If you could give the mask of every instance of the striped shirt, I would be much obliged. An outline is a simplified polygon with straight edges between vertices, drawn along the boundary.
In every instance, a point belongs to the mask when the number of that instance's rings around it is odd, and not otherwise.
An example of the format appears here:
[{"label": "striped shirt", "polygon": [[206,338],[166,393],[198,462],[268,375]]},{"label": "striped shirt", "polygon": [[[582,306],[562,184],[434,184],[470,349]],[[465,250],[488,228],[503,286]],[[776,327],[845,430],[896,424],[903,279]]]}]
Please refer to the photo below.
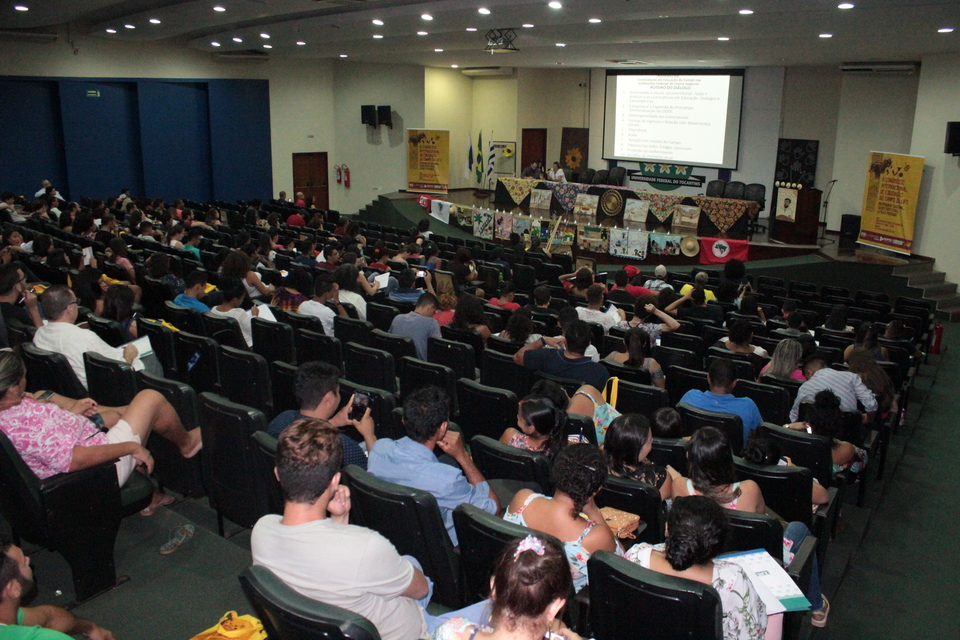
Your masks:
[{"label": "striped shirt", "polygon": [[790,412],[790,421],[797,421],[800,403],[807,400],[813,400],[817,393],[823,390],[831,390],[839,399],[843,410],[857,411],[857,401],[863,404],[867,412],[877,411],[878,405],[875,396],[864,384],[857,374],[847,371],[840,371],[828,368],[824,368],[814,373],[812,377],[799,388],[797,398]]}]

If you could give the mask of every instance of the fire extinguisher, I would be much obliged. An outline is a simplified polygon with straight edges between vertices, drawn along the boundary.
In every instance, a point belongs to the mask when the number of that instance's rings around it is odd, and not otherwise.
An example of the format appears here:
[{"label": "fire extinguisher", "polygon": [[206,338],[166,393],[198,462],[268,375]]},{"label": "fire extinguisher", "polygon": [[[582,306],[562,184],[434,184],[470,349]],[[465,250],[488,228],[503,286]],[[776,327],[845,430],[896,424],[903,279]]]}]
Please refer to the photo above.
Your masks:
[{"label": "fire extinguisher", "polygon": [[343,183],[342,182],[342,170],[340,165],[336,165],[335,167],[336,173],[336,182],[339,184]]},{"label": "fire extinguisher", "polygon": [[943,334],[943,325],[939,320],[934,327],[933,334],[929,349],[929,353],[935,355],[939,355],[941,347]]},{"label": "fire extinguisher", "polygon": [[346,164],[342,165],[343,173],[344,186],[348,188],[351,186],[350,181],[350,171]]}]

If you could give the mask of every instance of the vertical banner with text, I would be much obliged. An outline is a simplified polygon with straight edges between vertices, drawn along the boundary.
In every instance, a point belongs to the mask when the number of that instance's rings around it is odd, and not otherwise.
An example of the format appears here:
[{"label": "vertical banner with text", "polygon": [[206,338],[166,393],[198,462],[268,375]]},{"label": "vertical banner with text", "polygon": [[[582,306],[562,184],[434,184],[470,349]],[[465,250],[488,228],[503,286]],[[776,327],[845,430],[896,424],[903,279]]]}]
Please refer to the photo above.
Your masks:
[{"label": "vertical banner with text", "polygon": [[907,254],[911,253],[914,234],[915,215],[925,160],[923,157],[877,152],[871,152],[866,179],[860,228],[859,243]]},{"label": "vertical banner with text", "polygon": [[408,129],[408,192],[419,192],[444,194],[448,193],[449,179],[449,131],[443,130]]}]

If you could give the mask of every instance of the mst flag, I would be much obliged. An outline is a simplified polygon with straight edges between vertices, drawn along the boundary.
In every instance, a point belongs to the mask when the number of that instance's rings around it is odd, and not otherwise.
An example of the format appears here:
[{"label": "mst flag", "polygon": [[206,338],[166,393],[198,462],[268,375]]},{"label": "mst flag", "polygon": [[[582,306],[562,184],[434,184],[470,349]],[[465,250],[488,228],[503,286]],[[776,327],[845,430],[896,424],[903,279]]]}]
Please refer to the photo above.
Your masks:
[{"label": "mst flag", "polygon": [[700,264],[717,264],[726,262],[732,259],[738,259],[742,261],[748,261],[748,252],[749,242],[744,240],[735,240],[712,238],[700,238]]}]

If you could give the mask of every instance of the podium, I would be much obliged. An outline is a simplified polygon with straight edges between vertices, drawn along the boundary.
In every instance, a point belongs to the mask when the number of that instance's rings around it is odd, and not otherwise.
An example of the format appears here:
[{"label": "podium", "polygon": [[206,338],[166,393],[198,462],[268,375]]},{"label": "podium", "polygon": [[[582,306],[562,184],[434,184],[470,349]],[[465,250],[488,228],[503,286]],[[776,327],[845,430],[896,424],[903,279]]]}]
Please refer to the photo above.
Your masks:
[{"label": "podium", "polygon": [[796,187],[775,187],[773,197],[773,209],[770,222],[770,239],[780,243],[803,245],[817,245],[819,216],[822,194],[822,190],[800,185]]}]

